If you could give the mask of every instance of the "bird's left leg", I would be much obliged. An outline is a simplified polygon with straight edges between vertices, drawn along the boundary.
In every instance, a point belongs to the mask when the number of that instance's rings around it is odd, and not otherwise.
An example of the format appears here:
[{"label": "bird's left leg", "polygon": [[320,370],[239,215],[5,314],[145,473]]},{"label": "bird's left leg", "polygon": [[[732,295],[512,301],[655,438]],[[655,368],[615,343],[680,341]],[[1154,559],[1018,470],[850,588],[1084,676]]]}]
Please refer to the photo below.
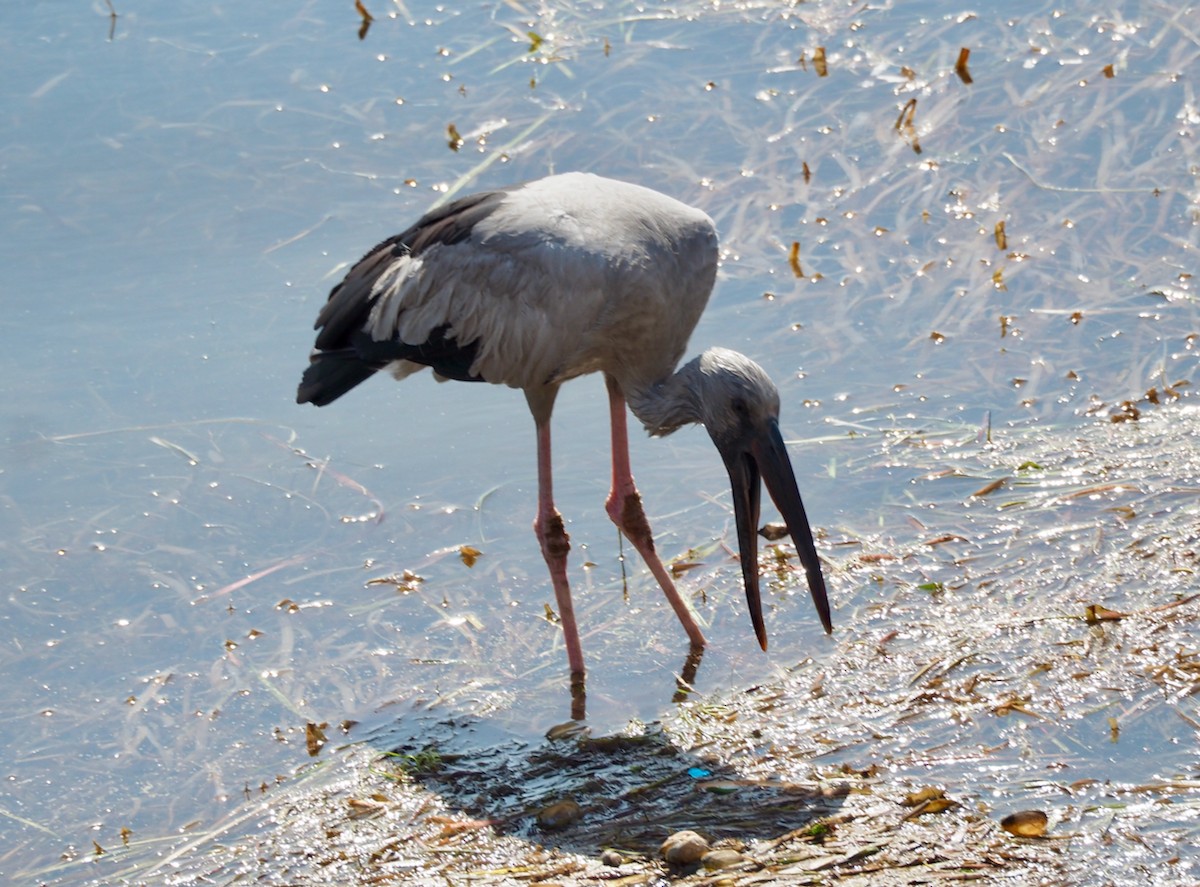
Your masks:
[{"label": "bird's left leg", "polygon": [[641,498],[632,477],[629,458],[625,399],[618,383],[606,374],[605,378],[609,397],[612,440],[613,477],[612,488],[606,503],[606,510],[611,519],[637,550],[657,580],[693,645],[702,648],[706,640],[690,609],[677,590],[670,575],[656,553],[651,530],[642,507]]},{"label": "bird's left leg", "polygon": [[550,418],[557,391],[557,386],[525,390],[526,398],[535,421],[537,433],[538,509],[534,529],[548,567],[557,600],[573,687],[578,686],[581,693],[585,670],[584,663],[567,573],[567,556],[570,548],[569,539],[560,514],[554,504],[552,476]]}]

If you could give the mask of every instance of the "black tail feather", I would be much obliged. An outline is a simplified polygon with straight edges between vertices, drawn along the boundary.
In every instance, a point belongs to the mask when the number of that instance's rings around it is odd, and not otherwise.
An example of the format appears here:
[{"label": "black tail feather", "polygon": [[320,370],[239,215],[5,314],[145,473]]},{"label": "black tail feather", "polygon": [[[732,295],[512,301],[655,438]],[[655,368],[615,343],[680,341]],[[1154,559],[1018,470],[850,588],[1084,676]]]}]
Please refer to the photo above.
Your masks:
[{"label": "black tail feather", "polygon": [[374,374],[383,364],[364,362],[353,348],[340,350],[316,352],[312,355],[310,364],[304,373],[297,394],[297,403],[312,403],[319,407],[329,404]]}]

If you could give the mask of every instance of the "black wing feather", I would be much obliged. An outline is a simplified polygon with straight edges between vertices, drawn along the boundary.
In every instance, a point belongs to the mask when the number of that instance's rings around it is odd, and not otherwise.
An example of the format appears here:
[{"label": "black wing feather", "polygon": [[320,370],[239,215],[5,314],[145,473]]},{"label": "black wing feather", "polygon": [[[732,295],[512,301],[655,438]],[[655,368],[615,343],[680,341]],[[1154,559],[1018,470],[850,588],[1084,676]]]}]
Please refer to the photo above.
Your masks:
[{"label": "black wing feather", "polygon": [[366,331],[376,281],[396,260],[404,256],[418,256],[433,245],[453,245],[469,239],[475,226],[498,208],[512,188],[473,194],[427,212],[413,227],[378,244],[361,258],[332,290],[313,327],[318,330],[315,347],[297,393],[297,402],[327,405],[394,360],[408,360],[428,366],[444,377],[462,381],[482,381],[470,373],[478,348],[477,342],[462,344],[447,336],[448,326],[435,327],[427,341],[413,346],[395,339],[375,342]]}]

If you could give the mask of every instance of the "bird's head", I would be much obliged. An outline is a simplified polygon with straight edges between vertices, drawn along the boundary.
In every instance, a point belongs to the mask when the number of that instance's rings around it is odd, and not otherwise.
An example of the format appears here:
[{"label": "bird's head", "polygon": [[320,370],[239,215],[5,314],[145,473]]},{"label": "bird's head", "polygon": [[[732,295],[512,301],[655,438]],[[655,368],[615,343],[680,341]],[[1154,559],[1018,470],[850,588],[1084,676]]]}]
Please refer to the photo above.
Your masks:
[{"label": "bird's head", "polygon": [[759,586],[757,526],[760,512],[760,478],[784,519],[807,575],[810,592],[826,633],[831,631],[830,609],[819,562],[808,521],[778,423],[780,403],[778,389],[759,365],[742,354],[725,349],[710,349],[695,360],[698,383],[696,409],[722,457],[729,474],[746,597],[755,633],[764,650],[767,646]]}]

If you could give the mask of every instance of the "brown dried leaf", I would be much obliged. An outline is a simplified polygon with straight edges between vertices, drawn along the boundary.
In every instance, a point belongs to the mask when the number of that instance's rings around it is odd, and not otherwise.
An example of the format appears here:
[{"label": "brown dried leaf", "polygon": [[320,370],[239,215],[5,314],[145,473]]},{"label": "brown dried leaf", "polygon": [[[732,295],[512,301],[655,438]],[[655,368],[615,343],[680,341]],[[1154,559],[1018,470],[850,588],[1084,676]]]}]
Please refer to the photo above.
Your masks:
[{"label": "brown dried leaf", "polygon": [[328,727],[328,723],[316,724],[308,721],[305,726],[306,749],[310,757],[316,757],[320,752],[327,740],[323,730]]},{"label": "brown dried leaf", "polygon": [[974,82],[968,70],[968,63],[970,52],[970,48],[962,47],[960,51],[955,66],[955,71],[964,84],[970,84]]},{"label": "brown dried leaf", "polygon": [[375,800],[363,800],[351,798],[346,800],[349,808],[349,817],[352,819],[362,819],[380,815],[386,811],[388,805]]},{"label": "brown dried leaf", "polygon": [[1022,837],[1042,837],[1046,831],[1048,820],[1047,814],[1039,810],[1027,810],[1010,814],[1002,818],[1000,824],[1003,829],[1011,834]]},{"label": "brown dried leaf", "polygon": [[819,77],[824,77],[828,75],[826,52],[824,46],[818,46],[814,52],[813,59],[814,68]]},{"label": "brown dried leaf", "polygon": [[482,554],[482,552],[469,545],[462,545],[459,550],[460,557],[463,563],[469,568],[473,567],[478,559]]},{"label": "brown dried leaf", "polygon": [[803,270],[799,260],[800,249],[800,245],[798,241],[794,241],[790,247],[789,256],[789,264],[795,277],[800,278],[804,277]]},{"label": "brown dried leaf", "polygon": [[967,542],[967,538],[956,534],[946,534],[933,539],[927,540],[923,543],[927,546],[932,547],[952,542]]},{"label": "brown dried leaf", "polygon": [[1087,607],[1085,617],[1087,624],[1094,625],[1107,621],[1118,621],[1128,616],[1129,614],[1109,609],[1101,605],[1092,604]]},{"label": "brown dried leaf", "polygon": [[907,807],[916,807],[928,801],[938,799],[944,799],[945,796],[944,789],[930,786],[921,789],[915,792],[907,794],[901,804]]}]

